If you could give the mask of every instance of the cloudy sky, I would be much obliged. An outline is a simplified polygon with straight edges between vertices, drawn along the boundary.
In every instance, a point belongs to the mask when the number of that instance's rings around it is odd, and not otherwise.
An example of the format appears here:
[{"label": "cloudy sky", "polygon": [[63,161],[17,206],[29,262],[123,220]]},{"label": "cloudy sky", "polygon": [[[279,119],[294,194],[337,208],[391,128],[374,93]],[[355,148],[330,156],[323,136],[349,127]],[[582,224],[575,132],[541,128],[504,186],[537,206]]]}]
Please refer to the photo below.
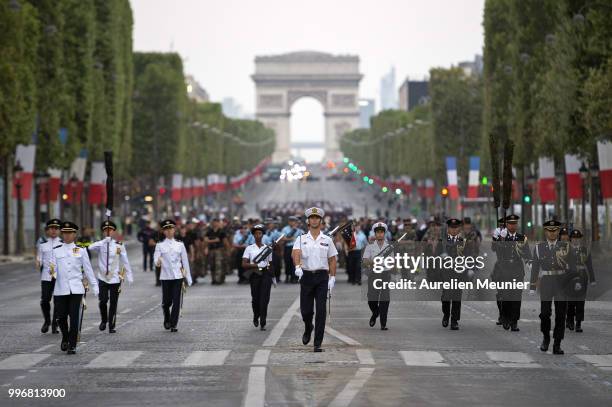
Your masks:
[{"label": "cloudy sky", "polygon": [[[442,66],[447,67],[460,61],[473,59],[474,55],[482,52],[483,39],[482,18],[484,0],[312,0],[304,1],[281,0],[131,0],[135,19],[134,46],[137,51],[176,51],[184,58],[185,72],[193,75],[207,90],[215,102],[227,97],[234,97],[247,113],[254,113],[254,86],[249,76],[254,71],[254,56],[282,53],[301,50],[313,50],[341,54],[358,54],[361,60],[360,68],[364,76],[360,88],[360,97],[375,98],[378,109],[380,78],[394,65],[396,69],[396,82],[398,87],[406,77],[421,79],[426,76],[431,67]],[[298,116],[307,119],[318,107],[305,102],[304,106],[296,104],[295,109],[306,112]]]}]

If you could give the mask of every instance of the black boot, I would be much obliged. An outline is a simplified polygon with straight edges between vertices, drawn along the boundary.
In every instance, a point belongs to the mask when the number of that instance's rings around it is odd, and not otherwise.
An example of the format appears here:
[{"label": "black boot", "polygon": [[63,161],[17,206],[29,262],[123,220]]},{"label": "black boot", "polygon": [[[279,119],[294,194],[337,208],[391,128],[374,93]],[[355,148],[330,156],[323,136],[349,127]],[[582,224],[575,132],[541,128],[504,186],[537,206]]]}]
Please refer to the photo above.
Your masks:
[{"label": "black boot", "polygon": [[47,333],[49,329],[50,323],[49,321],[45,321],[42,326],[41,329],[41,333]]},{"label": "black boot", "polygon": [[576,321],[575,331],[578,333],[584,332],[583,331],[583,330],[581,326],[581,321]]},{"label": "black boot", "polygon": [[451,321],[451,325],[450,329],[453,330],[459,330],[459,328],[458,321],[454,320]]},{"label": "black boot", "polygon": [[376,320],[378,316],[378,312],[373,312],[371,317],[369,321],[369,326],[372,327],[376,324]]},{"label": "black boot", "polygon": [[312,325],[307,325],[305,328],[305,329],[302,340],[303,344],[306,345],[310,342],[312,333],[313,327]]},{"label": "black boot", "polygon": [[550,337],[549,335],[545,335],[543,338],[543,340],[540,347],[540,350],[544,352],[547,352],[549,347],[550,341]]},{"label": "black boot", "polygon": [[67,337],[63,336],[62,339],[61,343],[60,348],[62,351],[67,351],[69,346],[69,343]]},{"label": "black boot", "polygon": [[516,332],[520,331],[520,330],[517,325],[517,322],[513,322],[511,325],[511,330],[512,332]]},{"label": "black boot", "polygon": [[574,323],[573,319],[571,320],[567,320],[566,325],[567,328],[572,331],[574,330]]},{"label": "black boot", "polygon": [[564,353],[560,346],[561,340],[559,340],[555,339],[553,346],[553,354],[558,355],[563,355]]},{"label": "black boot", "polygon": [[443,316],[442,322],[442,326],[446,328],[447,326],[448,328],[449,321],[449,317],[447,316]]},{"label": "black boot", "polygon": [[253,318],[253,323],[255,327],[258,327],[259,325],[259,319],[256,317]]},{"label": "black boot", "polygon": [[99,325],[99,329],[100,331],[104,331],[106,328],[107,323],[103,321]]},{"label": "black boot", "polygon": [[109,323],[109,333],[116,333],[115,325],[113,323]]}]

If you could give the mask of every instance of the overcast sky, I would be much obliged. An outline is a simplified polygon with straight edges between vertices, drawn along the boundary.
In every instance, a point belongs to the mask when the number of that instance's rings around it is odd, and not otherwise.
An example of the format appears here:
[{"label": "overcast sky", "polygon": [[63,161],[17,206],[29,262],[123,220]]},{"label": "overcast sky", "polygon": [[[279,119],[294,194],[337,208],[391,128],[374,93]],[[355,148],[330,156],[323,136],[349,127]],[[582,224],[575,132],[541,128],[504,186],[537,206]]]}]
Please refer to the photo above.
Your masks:
[{"label": "overcast sky", "polygon": [[[364,75],[360,88],[360,97],[375,98],[378,110],[380,104],[379,96],[380,78],[394,65],[396,69],[397,88],[405,78],[423,79],[431,67],[442,66],[447,67],[460,61],[473,59],[474,55],[482,52],[483,39],[482,20],[484,0],[310,0],[306,1],[276,0],[131,0],[134,14],[134,48],[138,51],[176,51],[183,57],[186,73],[194,75],[209,93],[214,102],[226,97],[234,97],[248,114],[254,112],[254,86],[249,75],[254,72],[254,56],[308,50],[360,55],[360,70]],[[297,108],[312,112],[312,106]]]}]

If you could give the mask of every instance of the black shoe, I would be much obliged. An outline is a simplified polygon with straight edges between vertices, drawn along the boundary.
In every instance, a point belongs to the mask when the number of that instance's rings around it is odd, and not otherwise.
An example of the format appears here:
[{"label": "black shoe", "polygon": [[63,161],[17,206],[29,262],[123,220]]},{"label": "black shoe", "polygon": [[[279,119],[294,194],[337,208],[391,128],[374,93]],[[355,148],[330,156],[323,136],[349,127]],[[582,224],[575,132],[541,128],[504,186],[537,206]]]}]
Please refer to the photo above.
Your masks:
[{"label": "black shoe", "polygon": [[450,329],[453,330],[459,330],[459,326],[457,321],[451,321],[451,324]]},{"label": "black shoe", "polygon": [[544,352],[547,352],[549,347],[550,341],[550,336],[544,336],[542,343],[540,347],[540,350]]},{"label": "black shoe", "polygon": [[505,330],[509,330],[510,328],[510,323],[506,322],[503,322],[503,327]]},{"label": "black shoe", "polygon": [[312,331],[313,329],[311,325],[310,327],[306,327],[303,335],[302,340],[303,344],[306,345],[310,342],[311,338]]},{"label": "black shoe", "polygon": [[106,324],[108,323],[104,322],[101,322],[99,325],[99,329],[100,331],[104,331],[106,328]]},{"label": "black shoe", "polygon": [[169,329],[171,330],[169,331],[173,332],[177,332],[178,330],[178,329],[174,327]]},{"label": "black shoe", "polygon": [[576,324],[575,328],[575,332],[579,333],[583,332],[583,330],[581,326],[581,321],[577,321]]},{"label": "black shoe", "polygon": [[381,330],[385,331],[389,329],[385,326],[381,326]]},{"label": "black shoe", "polygon": [[260,327],[260,331],[266,331],[265,325],[263,325]]},{"label": "black shoe", "polygon": [[171,327],[170,322],[164,321],[163,325],[166,330],[170,329]]},{"label": "black shoe", "polygon": [[47,333],[49,329],[50,323],[46,321],[45,321],[42,326],[41,329],[41,333]]},{"label": "black shoe", "polygon": [[110,326],[109,324],[109,333],[116,333],[116,330],[114,326]]},{"label": "black shoe", "polygon": [[553,354],[558,355],[563,355],[564,353],[560,346],[560,341],[559,343],[555,343],[553,346]]},{"label": "black shoe", "polygon": [[52,328],[52,332],[53,334],[57,334],[59,333],[58,326],[56,322],[53,322],[51,326]]},{"label": "black shoe", "polygon": [[72,355],[76,354],[76,349],[75,347],[71,347],[71,348],[67,350],[67,354]]},{"label": "black shoe", "polygon": [[502,319],[501,321],[501,317],[498,317],[498,319],[496,323],[497,326],[498,324],[498,326],[503,324]]},{"label": "black shoe", "polygon": [[362,284],[361,281],[358,281],[357,284],[359,286],[363,285]]},{"label": "black shoe", "polygon": [[375,313],[373,313],[369,321],[369,326],[372,327],[376,324],[377,314]]},{"label": "black shoe", "polygon": [[259,326],[259,322],[258,318],[254,318],[253,321],[254,326],[257,327]]},{"label": "black shoe", "polygon": [[69,346],[68,340],[66,339],[62,339],[61,343],[60,348],[62,351],[67,351]]},{"label": "black shoe", "polygon": [[513,332],[517,332],[521,330],[518,327],[516,322],[515,322],[511,324],[511,331]]},{"label": "black shoe", "polygon": [[447,317],[443,317],[442,322],[442,326],[446,328],[447,326],[448,328],[449,322],[449,318]]},{"label": "black shoe", "polygon": [[567,321],[566,326],[569,330],[573,331],[575,326],[574,325],[574,321]]},{"label": "black shoe", "polygon": [[315,344],[314,349],[313,351],[316,352],[324,352],[324,351],[320,346],[316,346]]}]

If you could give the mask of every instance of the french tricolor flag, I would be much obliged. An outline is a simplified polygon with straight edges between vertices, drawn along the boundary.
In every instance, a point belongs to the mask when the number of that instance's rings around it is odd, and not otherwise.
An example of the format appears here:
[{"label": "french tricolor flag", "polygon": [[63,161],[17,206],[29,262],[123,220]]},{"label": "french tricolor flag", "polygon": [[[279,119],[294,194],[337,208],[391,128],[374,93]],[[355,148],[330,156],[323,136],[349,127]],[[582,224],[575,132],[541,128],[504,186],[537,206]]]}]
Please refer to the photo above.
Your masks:
[{"label": "french tricolor flag", "polygon": [[447,174],[449,195],[450,199],[454,200],[458,199],[459,195],[457,180],[457,161],[456,157],[448,156],[446,159]]},{"label": "french tricolor flag", "polygon": [[568,199],[581,199],[583,195],[582,186],[582,181],[580,177],[580,170],[581,162],[577,155],[565,155],[565,167],[566,173],[567,193]]},{"label": "french tricolor flag", "polygon": [[478,198],[479,179],[480,157],[476,156],[471,156],[469,159],[469,168],[468,185],[467,198]]},{"label": "french tricolor flag", "polygon": [[58,200],[60,189],[62,170],[58,168],[48,168],[49,177],[48,186],[48,200],[51,202],[55,202]]},{"label": "french tricolor flag", "polygon": [[612,142],[598,142],[597,144],[599,163],[600,170],[599,171],[601,190],[602,197],[605,199],[612,198]]},{"label": "french tricolor flag", "polygon": [[183,185],[182,174],[173,174],[172,178],[171,199],[171,200],[175,202],[179,202],[181,200],[182,190]]},{"label": "french tricolor flag", "polygon": [[106,173],[105,169],[104,162],[92,162],[91,167],[91,176],[88,199],[89,204],[94,205],[100,205],[105,202],[106,188]]},{"label": "french tricolor flag", "polygon": [[556,198],[556,194],[555,171],[554,164],[553,160],[546,158],[539,158],[539,176],[538,185],[540,200],[543,203],[550,203],[555,202]]}]

